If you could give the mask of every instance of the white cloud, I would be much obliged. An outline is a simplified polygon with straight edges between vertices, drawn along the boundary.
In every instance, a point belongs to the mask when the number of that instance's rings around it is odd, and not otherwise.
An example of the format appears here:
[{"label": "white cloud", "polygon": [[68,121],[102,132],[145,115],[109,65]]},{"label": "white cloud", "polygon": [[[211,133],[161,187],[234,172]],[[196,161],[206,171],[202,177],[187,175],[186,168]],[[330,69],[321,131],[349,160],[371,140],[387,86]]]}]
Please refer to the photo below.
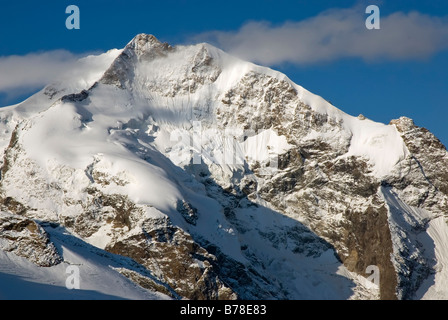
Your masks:
[{"label": "white cloud", "polygon": [[57,50],[48,52],[32,53],[21,56],[16,55],[0,57],[0,86],[0,91],[4,92],[13,91],[23,88],[38,88],[45,85],[59,77],[68,70],[73,68],[80,56],[76,55],[64,50]]},{"label": "white cloud", "polygon": [[9,104],[19,98],[21,99],[25,96],[31,94],[49,84],[58,82],[73,77],[79,77],[81,72],[88,75],[98,68],[87,53],[83,54],[74,54],[65,50],[54,50],[44,52],[32,53],[24,55],[0,56],[0,96],[4,96],[0,99],[0,105]]},{"label": "white cloud", "polygon": [[365,26],[365,22],[369,14],[365,13],[365,7],[359,6],[351,9],[334,9],[326,11],[316,16],[297,22],[292,21],[277,25],[262,21],[252,21],[245,24],[238,31],[213,31],[200,34],[195,37],[195,41],[205,41],[213,43],[224,50],[247,60],[267,65],[277,65],[283,63],[306,64],[337,60],[344,58],[359,58],[367,61],[376,60],[398,60],[423,59],[448,48],[448,17],[442,18],[415,12],[405,13],[399,12],[386,16],[381,15],[381,30],[368,30]]}]

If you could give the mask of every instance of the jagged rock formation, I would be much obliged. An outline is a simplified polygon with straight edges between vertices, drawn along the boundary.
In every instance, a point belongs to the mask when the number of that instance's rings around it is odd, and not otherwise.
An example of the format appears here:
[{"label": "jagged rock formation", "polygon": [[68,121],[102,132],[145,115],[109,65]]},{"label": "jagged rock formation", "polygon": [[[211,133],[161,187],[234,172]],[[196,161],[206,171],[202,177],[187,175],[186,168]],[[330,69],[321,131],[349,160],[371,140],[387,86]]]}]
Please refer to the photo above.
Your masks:
[{"label": "jagged rock formation", "polygon": [[[3,154],[0,191],[3,212],[0,223],[2,249],[25,256],[43,266],[56,264],[62,260],[38,224],[45,221],[60,224],[76,236],[104,250],[131,258],[158,280],[157,285],[131,270],[120,269],[120,273],[142,285],[175,297],[194,299],[377,299],[408,299],[448,295],[442,286],[448,260],[442,240],[448,229],[445,221],[448,210],[448,154],[444,146],[430,133],[404,117],[385,125],[373,122],[363,116],[351,117],[292,82],[283,74],[236,59],[207,44],[174,47],[158,41],[154,36],[141,34],[135,37],[123,50],[107,53],[98,64],[105,64],[103,72],[88,77],[91,81],[52,85],[18,106],[0,111]],[[380,287],[372,286],[366,279],[368,266],[377,266],[380,272]],[[31,243],[40,250],[33,256],[26,252]],[[11,239],[21,239],[14,247]]]},{"label": "jagged rock formation", "polygon": [[47,267],[55,265],[61,262],[62,258],[57,251],[55,247],[51,242],[47,234],[39,224],[27,218],[17,215],[4,212],[0,212],[0,249],[7,252],[11,252],[19,256],[26,258],[37,265],[43,267]]}]

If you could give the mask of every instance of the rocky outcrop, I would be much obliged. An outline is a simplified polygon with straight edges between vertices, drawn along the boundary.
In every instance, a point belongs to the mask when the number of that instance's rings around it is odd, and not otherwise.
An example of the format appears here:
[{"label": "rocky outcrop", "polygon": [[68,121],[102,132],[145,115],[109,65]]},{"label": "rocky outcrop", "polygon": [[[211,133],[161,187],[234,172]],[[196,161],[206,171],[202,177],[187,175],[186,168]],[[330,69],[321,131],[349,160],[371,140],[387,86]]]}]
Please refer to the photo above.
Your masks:
[{"label": "rocky outcrop", "polygon": [[0,212],[0,249],[4,251],[13,253],[18,256],[23,257],[41,267],[48,267],[56,265],[62,262],[62,258],[44,230],[41,226],[32,220],[15,214],[4,212]]},{"label": "rocky outcrop", "polygon": [[409,193],[404,189],[409,188],[423,188],[426,190],[417,197],[413,196],[414,200],[411,204],[420,207],[430,207],[439,213],[447,215],[448,211],[448,204],[446,200],[444,201],[440,196],[448,196],[448,157],[446,147],[430,132],[425,128],[416,126],[412,120],[402,116],[399,120],[391,120],[391,124],[395,126],[400,133],[408,149],[411,153],[410,160],[410,168],[408,173],[401,169],[402,174],[400,175],[401,181],[394,181],[399,189],[402,189],[404,193]]},{"label": "rocky outcrop", "polygon": [[219,275],[215,270],[216,257],[209,253],[197,243],[184,231],[172,225],[169,219],[151,219],[144,222],[142,228],[142,233],[130,236],[109,244],[105,249],[110,252],[130,257],[147,268],[162,281],[166,283],[181,296],[190,299],[200,300],[237,299],[235,292],[221,281]]}]

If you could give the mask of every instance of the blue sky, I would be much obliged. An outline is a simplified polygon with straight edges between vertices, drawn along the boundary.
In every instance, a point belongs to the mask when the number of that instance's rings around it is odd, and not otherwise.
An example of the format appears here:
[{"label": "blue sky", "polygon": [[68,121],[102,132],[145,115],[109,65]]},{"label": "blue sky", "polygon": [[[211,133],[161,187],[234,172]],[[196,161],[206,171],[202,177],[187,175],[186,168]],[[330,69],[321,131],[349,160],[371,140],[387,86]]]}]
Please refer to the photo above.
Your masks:
[{"label": "blue sky", "polygon": [[[137,33],[151,33],[161,40],[174,44],[190,43],[207,40],[227,51],[252,61],[284,72],[295,82],[330,101],[345,112],[354,115],[361,113],[373,120],[386,123],[403,115],[413,118],[416,124],[428,128],[448,146],[448,0],[421,1],[411,0],[352,0],[276,1],[270,0],[248,1],[185,1],[102,0],[92,1],[60,0],[40,2],[41,1],[18,1],[0,2],[0,106],[17,103],[39,89],[75,60],[89,53],[103,52],[113,48],[123,48]],[[380,8],[381,30],[366,30],[364,22],[368,16],[364,9],[369,5],[376,5]],[[76,4],[80,10],[80,30],[68,30],[65,26],[66,6]]]}]

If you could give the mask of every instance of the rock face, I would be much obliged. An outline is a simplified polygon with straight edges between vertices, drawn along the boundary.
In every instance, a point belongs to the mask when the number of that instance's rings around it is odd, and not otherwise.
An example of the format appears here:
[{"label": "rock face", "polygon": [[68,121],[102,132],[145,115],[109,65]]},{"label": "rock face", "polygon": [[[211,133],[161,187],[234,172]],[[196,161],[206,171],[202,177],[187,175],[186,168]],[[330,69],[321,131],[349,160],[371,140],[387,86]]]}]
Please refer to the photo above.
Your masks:
[{"label": "rock face", "polygon": [[[62,84],[48,87],[31,99],[11,109],[0,110],[3,153],[0,187],[3,213],[0,217],[0,244],[2,249],[25,257],[42,266],[50,266],[63,261],[38,223],[45,222],[59,223],[76,236],[103,250],[129,257],[146,269],[157,282],[148,283],[131,270],[119,270],[136,283],[178,298],[201,299],[407,299],[448,295],[442,285],[448,261],[440,235],[448,232],[445,221],[448,210],[448,154],[444,146],[429,132],[403,117],[386,125],[373,122],[363,116],[351,117],[291,81],[283,74],[236,59],[207,44],[174,47],[158,41],[154,36],[141,34],[135,37],[104,70],[93,85],[70,92]],[[367,281],[371,265],[379,270],[379,287]]]},{"label": "rock face", "polygon": [[236,299],[237,295],[221,281],[213,266],[216,262],[216,257],[209,253],[192,239],[186,232],[172,225],[168,219],[146,220],[142,227],[142,233],[108,244],[105,249],[110,252],[130,257],[144,266],[165,283],[169,285],[180,295],[189,299],[205,299],[209,300],[220,299]]},{"label": "rock face", "polygon": [[[397,120],[392,120],[391,124],[395,126],[399,132],[410,153],[404,160],[397,164],[397,170],[385,181],[386,187],[386,200],[392,195],[395,199],[389,206],[391,214],[391,225],[397,243],[395,250],[399,252],[394,259],[398,275],[399,285],[397,293],[399,298],[406,299],[411,299],[424,280],[441,268],[436,252],[434,236],[428,235],[429,225],[434,221],[438,219],[445,221],[448,213],[447,170],[448,161],[447,151],[444,145],[432,134],[427,129],[416,126],[410,118],[402,117]],[[429,247],[422,244],[426,242],[430,243]]]},{"label": "rock face", "polygon": [[50,241],[48,236],[41,226],[32,220],[11,213],[1,212],[0,215],[0,249],[7,252],[11,252],[19,256],[24,257],[39,266],[44,267],[49,267],[60,263],[62,259],[55,247]]}]

